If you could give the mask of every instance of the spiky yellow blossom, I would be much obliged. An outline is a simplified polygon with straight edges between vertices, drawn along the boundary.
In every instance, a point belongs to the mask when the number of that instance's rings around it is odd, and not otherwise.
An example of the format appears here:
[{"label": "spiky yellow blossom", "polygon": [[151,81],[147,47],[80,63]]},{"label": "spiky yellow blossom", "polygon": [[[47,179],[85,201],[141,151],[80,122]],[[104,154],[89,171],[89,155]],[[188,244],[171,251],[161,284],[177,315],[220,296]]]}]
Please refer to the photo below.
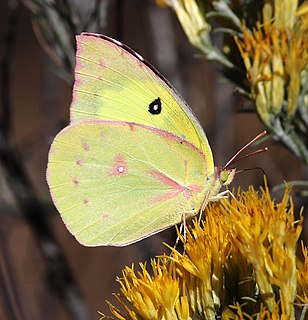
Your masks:
[{"label": "spiky yellow blossom", "polygon": [[295,253],[298,239],[302,228],[302,219],[295,221],[294,208],[287,189],[281,202],[275,203],[270,196],[269,191],[266,186],[260,193],[251,188],[246,192],[238,192],[236,199],[225,199],[218,203],[213,203],[206,208],[206,219],[200,226],[196,220],[187,229],[185,241],[185,252],[181,253],[171,247],[171,256],[151,261],[153,276],[148,272],[145,265],[141,264],[141,270],[137,275],[133,267],[124,269],[123,278],[119,280],[121,287],[121,294],[116,296],[125,312],[109,304],[111,312],[118,319],[191,319],[195,316],[201,319],[256,319],[294,319],[294,310],[297,301],[306,302],[308,256],[305,250],[305,269],[297,269],[297,262]]},{"label": "spiky yellow blossom", "polygon": [[[263,10],[263,23],[258,23],[252,32],[243,25],[242,29],[243,39],[236,38],[236,42],[241,53],[247,72],[248,79],[251,85],[251,93],[256,105],[257,110],[263,122],[268,125],[273,125],[276,115],[283,110],[292,118],[295,114],[299,105],[298,101],[300,93],[302,74],[307,69],[308,63],[308,25],[306,17],[304,17],[306,12],[303,8],[299,8],[300,15],[296,15],[298,1],[291,0],[281,1],[270,2],[265,3]],[[287,102],[284,106],[284,99],[287,95]]]},{"label": "spiky yellow blossom", "polygon": [[[228,214],[228,228],[232,241],[234,245],[253,267],[256,281],[264,302],[270,311],[280,310],[288,320],[294,318],[294,309],[292,305],[296,295],[296,245],[302,229],[302,217],[300,221],[294,221],[294,209],[292,201],[289,201],[289,189],[287,188],[284,196],[281,202],[276,204],[271,200],[269,192],[267,188],[263,189],[261,197],[252,188],[246,193],[242,193],[237,200],[233,199],[229,202],[221,202]],[[277,303],[279,300],[280,306]]]},{"label": "spiky yellow blossom", "polygon": [[205,223],[202,227],[198,225],[197,220],[194,221],[193,228],[187,231],[187,235],[185,247],[185,254],[183,255],[174,249],[171,259],[177,262],[180,270],[182,270],[182,277],[186,284],[193,312],[206,319],[215,319],[215,316],[225,304],[224,289],[224,266],[230,251],[230,239],[228,234],[226,234],[218,221],[212,214],[209,214]]},{"label": "spiky yellow blossom", "polygon": [[[117,279],[121,286],[121,290],[122,294],[115,296],[127,313],[125,316],[121,311],[109,303],[111,312],[119,319],[140,320],[155,320],[159,319],[172,320],[188,320],[192,319],[191,311],[186,294],[185,286],[176,273],[176,269],[174,264],[165,258],[158,258],[157,261],[152,260],[151,264],[153,276],[146,270],[146,264],[140,264],[141,272],[135,273],[133,265],[131,268],[127,267],[123,270],[123,278]],[[128,301],[129,305],[123,301],[123,296]]]}]

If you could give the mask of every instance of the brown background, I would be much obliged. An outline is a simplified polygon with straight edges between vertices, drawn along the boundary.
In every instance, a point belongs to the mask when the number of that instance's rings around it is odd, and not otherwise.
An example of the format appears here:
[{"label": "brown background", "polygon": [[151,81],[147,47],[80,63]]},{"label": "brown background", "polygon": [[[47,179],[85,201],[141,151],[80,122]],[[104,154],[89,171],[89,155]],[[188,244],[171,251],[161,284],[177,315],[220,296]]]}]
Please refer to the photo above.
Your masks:
[{"label": "brown background", "polygon": [[[144,260],[167,251],[161,243],[173,238],[173,231],[167,231],[136,244],[122,248],[86,248],[77,243],[73,237],[69,234],[51,203],[45,179],[48,149],[53,137],[68,120],[71,91],[70,85],[60,78],[54,72],[53,63],[43,51],[33,32],[28,11],[22,8],[18,17],[16,42],[12,57],[10,91],[12,102],[12,144],[19,153],[20,158],[35,188],[37,196],[48,210],[48,222],[60,244],[76,282],[80,287],[91,319],[98,319],[97,309],[106,312],[108,308],[104,300],[111,299],[111,292],[117,292],[119,288],[115,280],[124,266]],[[222,165],[244,144],[264,128],[254,113],[236,113],[246,102],[234,92],[233,86],[222,79],[218,72],[219,68],[217,64],[196,58],[197,53],[187,41],[173,13],[167,9],[156,7],[153,1],[131,0],[125,2],[122,21],[123,29],[123,41],[153,63],[176,87],[186,99],[200,120],[206,132],[215,156],[215,163]],[[28,223],[23,219],[14,201],[14,196],[6,185],[9,178],[0,166],[0,236],[2,251],[0,258],[2,289],[0,300],[0,319],[9,319],[11,314],[15,314],[15,319],[67,319],[71,317],[63,306],[63,300],[58,298],[47,282],[46,263],[34,234]],[[270,151],[237,164],[239,168],[262,167],[266,173],[270,187],[281,183],[285,180],[308,179],[307,169],[292,155],[281,146],[270,143]],[[257,169],[236,176],[233,186],[241,186],[245,189],[251,184],[257,187],[263,184],[263,175]],[[5,47],[4,36],[7,24],[7,1],[1,0],[0,5],[0,53],[2,57]],[[116,37],[117,9],[111,1],[108,17],[108,26],[105,31],[108,36]],[[295,197],[297,208],[304,203],[302,199]],[[14,313],[8,313],[9,305],[14,309]]]}]

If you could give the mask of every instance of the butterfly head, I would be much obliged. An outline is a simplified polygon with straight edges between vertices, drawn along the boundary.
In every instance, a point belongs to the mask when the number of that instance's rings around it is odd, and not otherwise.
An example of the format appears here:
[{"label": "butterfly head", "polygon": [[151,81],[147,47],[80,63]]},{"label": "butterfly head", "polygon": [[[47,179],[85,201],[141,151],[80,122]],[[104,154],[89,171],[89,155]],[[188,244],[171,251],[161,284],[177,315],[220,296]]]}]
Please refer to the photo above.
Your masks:
[{"label": "butterfly head", "polygon": [[232,181],[235,175],[237,169],[233,168],[218,167],[217,170],[217,177],[219,181],[221,186],[225,186],[229,185]]},{"label": "butterfly head", "polygon": [[215,168],[214,174],[210,177],[208,177],[206,190],[208,190],[207,197],[205,203],[209,201],[216,201],[222,198],[222,194],[226,193],[225,192],[224,190],[221,194],[220,191],[221,187],[229,185],[232,181],[236,172],[236,168],[216,167]]},{"label": "butterfly head", "polygon": [[243,151],[247,149],[250,145],[261,138],[265,135],[266,135],[266,131],[263,131],[263,132],[259,134],[249,142],[240,149],[227,163],[224,167],[220,167],[216,168],[216,179],[219,180],[221,186],[225,186],[230,184],[232,181],[236,172],[236,168],[230,168],[230,165],[232,165],[240,160],[251,156],[268,150],[267,147],[263,148],[257,150],[240,157],[239,156]]}]

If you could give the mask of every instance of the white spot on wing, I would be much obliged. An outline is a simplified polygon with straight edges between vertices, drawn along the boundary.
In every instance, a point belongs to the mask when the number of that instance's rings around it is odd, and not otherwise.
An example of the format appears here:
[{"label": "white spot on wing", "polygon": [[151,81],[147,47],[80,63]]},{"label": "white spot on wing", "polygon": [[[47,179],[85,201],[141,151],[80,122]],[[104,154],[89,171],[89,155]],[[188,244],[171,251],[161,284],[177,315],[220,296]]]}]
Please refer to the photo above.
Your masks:
[{"label": "white spot on wing", "polygon": [[123,173],[124,171],[124,167],[123,166],[119,166],[117,169],[119,173]]}]

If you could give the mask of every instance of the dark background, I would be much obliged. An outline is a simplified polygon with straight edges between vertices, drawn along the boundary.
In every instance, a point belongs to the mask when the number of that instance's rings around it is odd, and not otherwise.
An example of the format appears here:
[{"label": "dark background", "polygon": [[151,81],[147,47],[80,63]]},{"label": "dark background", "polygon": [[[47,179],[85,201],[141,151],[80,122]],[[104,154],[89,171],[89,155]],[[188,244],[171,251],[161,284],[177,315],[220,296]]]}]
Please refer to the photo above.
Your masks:
[{"label": "dark background", "polygon": [[[0,273],[0,319],[99,319],[98,310],[108,312],[108,307],[104,299],[112,299],[111,292],[118,292],[119,287],[115,280],[125,266],[145,260],[168,251],[162,244],[163,240],[172,243],[175,230],[168,230],[136,244],[121,248],[104,247],[96,248],[84,248],[69,234],[52,204],[45,179],[48,150],[54,136],[68,121],[71,92],[71,85],[59,77],[49,56],[44,52],[33,31],[28,10],[20,4],[14,25],[13,50],[9,55],[9,82],[1,83],[0,95],[9,92],[10,104],[9,134],[6,138],[10,148],[7,153],[13,152],[34,190],[34,195],[40,206],[32,208],[33,218],[25,217],[25,206],[16,201],[17,188],[12,188],[12,182],[19,174],[18,170],[8,171],[4,164],[0,164]],[[217,64],[195,57],[198,53],[188,42],[173,12],[155,5],[154,1],[132,0],[128,1],[110,1],[107,17],[107,26],[104,33],[125,43],[141,54],[169,79],[187,101],[204,127],[213,151],[216,165],[224,165],[236,151],[264,128],[255,113],[237,112],[250,103],[235,92],[234,87],[222,78]],[[269,141],[270,151],[237,163],[238,169],[260,167],[266,172],[269,186],[274,186],[290,180],[307,179],[307,169],[292,155],[282,147]],[[8,27],[8,2],[11,6],[15,1],[2,1],[0,3],[0,55],[2,65],[8,43],[5,37]],[[254,170],[237,175],[232,186],[246,189],[250,185],[257,187],[264,184],[262,172]],[[298,213],[301,205],[305,204],[303,199],[295,195],[294,199]],[[44,239],[45,228],[50,232],[52,238]],[[47,225],[40,229],[41,217]],[[62,252],[64,261],[56,262]],[[58,244],[53,243],[52,234]]]}]

